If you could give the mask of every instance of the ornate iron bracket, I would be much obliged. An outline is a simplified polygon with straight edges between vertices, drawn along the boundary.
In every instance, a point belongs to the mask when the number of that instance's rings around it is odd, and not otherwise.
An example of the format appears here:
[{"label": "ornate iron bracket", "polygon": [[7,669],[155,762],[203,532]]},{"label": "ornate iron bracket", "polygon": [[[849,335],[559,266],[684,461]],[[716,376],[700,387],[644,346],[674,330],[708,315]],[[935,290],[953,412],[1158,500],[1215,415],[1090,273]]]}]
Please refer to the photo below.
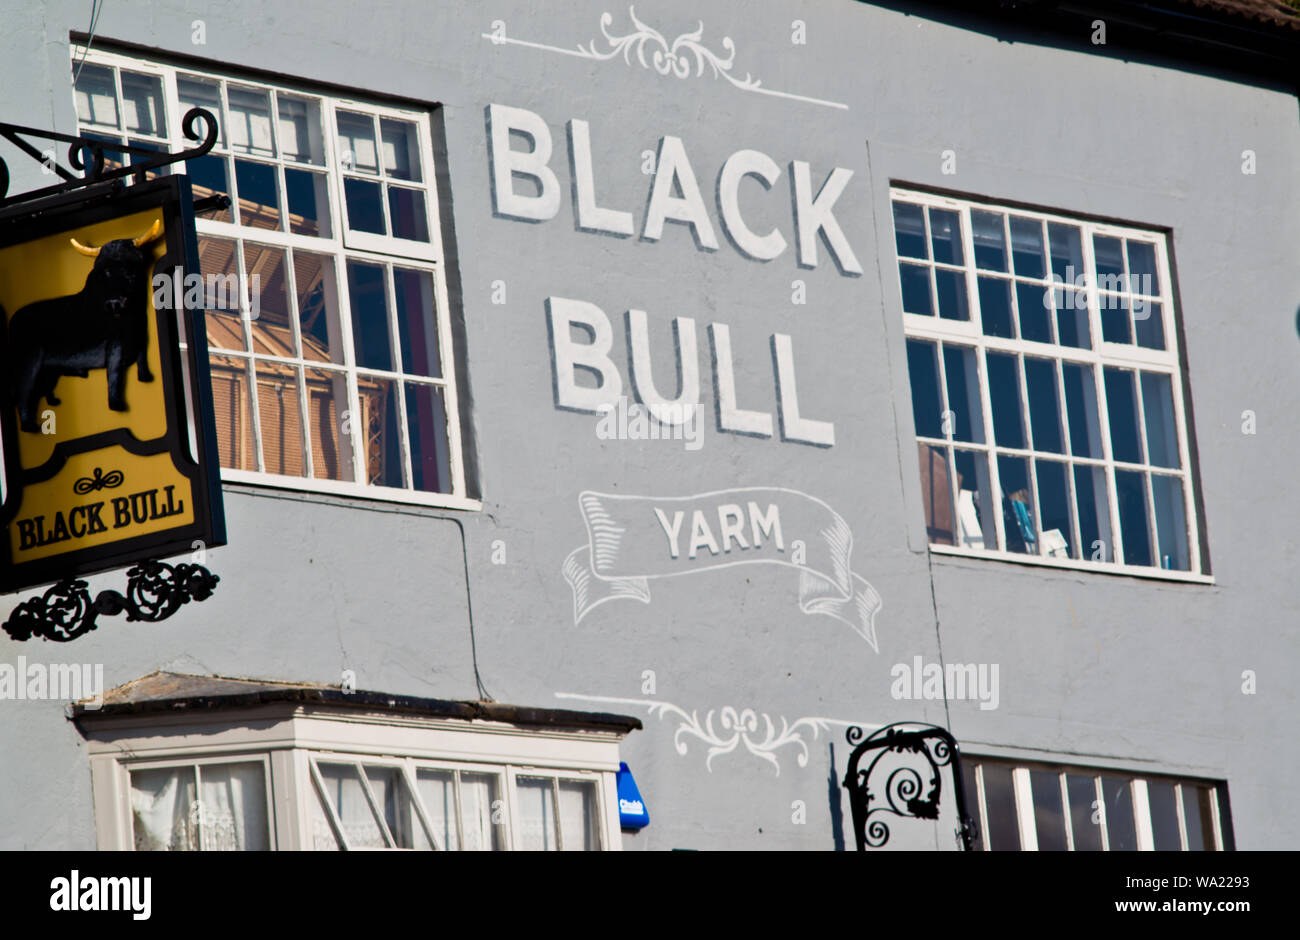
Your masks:
[{"label": "ornate iron bracket", "polygon": [[[849,791],[855,837],[858,851],[884,846],[890,835],[889,825],[881,818],[871,818],[880,812],[907,818],[938,820],[940,813],[940,802],[943,790],[941,768],[949,767],[955,797],[958,825],[955,834],[961,850],[971,851],[975,827],[966,810],[961,775],[959,747],[951,734],[940,726],[901,722],[886,726],[867,736],[860,726],[849,727],[846,738],[854,747],[843,786]],[[884,775],[883,793],[872,791],[873,777],[878,767]],[[864,770],[860,764],[874,751]]]},{"label": "ornate iron bracket", "polygon": [[[210,111],[196,107],[189,110],[182,119],[182,129],[186,137],[199,142],[196,147],[174,153],[162,152],[149,147],[105,141],[0,122],[0,136],[60,177],[63,183],[14,196],[7,196],[10,174],[4,160],[0,157],[0,208],[17,203],[60,194],[101,183],[133,177],[135,182],[143,182],[150,171],[207,154],[215,144],[218,134],[217,119]],[[72,171],[60,165],[23,137],[34,137],[68,144],[67,159]],[[147,158],[115,169],[105,170],[105,150]],[[204,134],[200,135],[197,124],[201,119],[205,125]]]},{"label": "ornate iron bracket", "polygon": [[46,590],[43,595],[23,601],[11,613],[3,628],[16,642],[38,637],[59,642],[71,641],[97,628],[99,615],[113,616],[126,612],[126,620],[156,622],[168,618],[185,603],[204,600],[212,595],[220,579],[203,566],[185,563],[174,565],[150,559],[127,570],[128,581],[125,595],[115,590],[102,590],[92,601],[86,580],[64,579]]}]

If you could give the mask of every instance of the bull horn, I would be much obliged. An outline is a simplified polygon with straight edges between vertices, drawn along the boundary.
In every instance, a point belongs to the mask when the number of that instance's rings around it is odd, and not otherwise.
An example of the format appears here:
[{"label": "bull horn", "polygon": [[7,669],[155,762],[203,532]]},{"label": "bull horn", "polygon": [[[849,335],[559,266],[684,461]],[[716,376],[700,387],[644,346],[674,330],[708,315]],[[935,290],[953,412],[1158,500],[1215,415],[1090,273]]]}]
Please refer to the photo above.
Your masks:
[{"label": "bull horn", "polygon": [[136,247],[140,247],[158,238],[162,232],[161,220],[155,220],[149,230],[143,235],[133,239],[133,243]]},{"label": "bull horn", "polygon": [[97,257],[100,252],[100,248],[94,248],[88,247],[78,242],[75,238],[71,238],[70,241],[73,248],[81,254],[91,257]]}]

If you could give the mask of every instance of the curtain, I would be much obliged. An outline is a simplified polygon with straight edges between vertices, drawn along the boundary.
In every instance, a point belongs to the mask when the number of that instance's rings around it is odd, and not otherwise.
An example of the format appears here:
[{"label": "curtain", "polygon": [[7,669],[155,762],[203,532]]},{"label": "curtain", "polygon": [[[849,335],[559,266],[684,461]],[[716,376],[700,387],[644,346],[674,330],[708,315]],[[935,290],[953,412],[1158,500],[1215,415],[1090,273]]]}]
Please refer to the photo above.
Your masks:
[{"label": "curtain", "polygon": [[131,802],[133,818],[134,846],[137,851],[194,851],[199,849],[197,813],[191,816],[191,810],[196,807],[193,766],[140,771],[131,774]]},{"label": "curtain", "polygon": [[199,789],[196,799],[195,769],[193,765],[132,772],[130,778],[135,849],[142,851],[191,851],[270,850],[264,765],[259,761],[226,764],[209,764],[198,767]]}]

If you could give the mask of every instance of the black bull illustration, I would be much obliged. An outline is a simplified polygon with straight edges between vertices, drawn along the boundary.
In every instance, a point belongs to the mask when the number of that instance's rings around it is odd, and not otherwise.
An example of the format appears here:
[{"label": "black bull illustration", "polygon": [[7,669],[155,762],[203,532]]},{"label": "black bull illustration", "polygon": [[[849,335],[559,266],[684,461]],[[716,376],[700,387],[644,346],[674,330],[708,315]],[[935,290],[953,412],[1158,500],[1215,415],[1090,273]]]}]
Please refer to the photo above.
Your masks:
[{"label": "black bull illustration", "polygon": [[128,410],[125,398],[126,369],[134,362],[141,382],[154,380],[147,363],[148,341],[147,306],[151,252],[145,247],[161,236],[160,221],[139,237],[113,240],[95,249],[70,239],[73,249],[96,260],[80,293],[33,302],[17,310],[9,325],[8,369],[23,431],[38,432],[37,410],[41,396],[56,406],[55,386],[62,375],[88,376],[91,369],[106,369],[109,408],[118,411]]}]

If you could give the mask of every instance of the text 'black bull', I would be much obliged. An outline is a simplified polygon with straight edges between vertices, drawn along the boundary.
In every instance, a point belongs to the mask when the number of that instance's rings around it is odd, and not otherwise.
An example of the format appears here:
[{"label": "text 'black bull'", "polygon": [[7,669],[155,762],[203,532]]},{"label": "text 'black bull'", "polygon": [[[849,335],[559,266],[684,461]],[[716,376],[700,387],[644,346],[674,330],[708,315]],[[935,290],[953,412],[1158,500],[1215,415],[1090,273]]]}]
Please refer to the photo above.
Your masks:
[{"label": "text 'black bull'", "polygon": [[52,405],[60,404],[54,390],[61,375],[88,376],[91,369],[106,369],[109,408],[125,412],[125,378],[127,368],[134,362],[141,382],[154,380],[147,363],[148,343],[147,305],[152,253],[145,247],[161,236],[161,223],[156,221],[147,233],[136,238],[113,240],[96,249],[70,239],[73,249],[96,260],[82,290],[76,294],[33,302],[17,311],[9,325],[9,370],[23,431],[38,432],[37,409],[42,396]]}]

